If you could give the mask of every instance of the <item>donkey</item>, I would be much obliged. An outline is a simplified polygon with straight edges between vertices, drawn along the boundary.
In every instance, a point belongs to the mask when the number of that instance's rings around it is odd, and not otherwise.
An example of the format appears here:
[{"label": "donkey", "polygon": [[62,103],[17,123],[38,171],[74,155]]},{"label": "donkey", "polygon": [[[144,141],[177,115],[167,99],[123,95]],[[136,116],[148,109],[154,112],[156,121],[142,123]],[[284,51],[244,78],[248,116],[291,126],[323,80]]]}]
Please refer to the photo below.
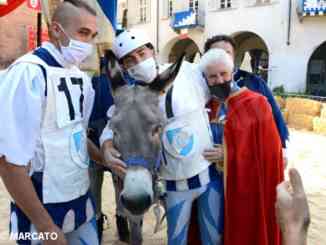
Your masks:
[{"label": "donkey", "polygon": [[124,78],[117,60],[112,52],[108,51],[106,55],[107,61],[107,76],[110,81],[115,104],[115,110],[109,125],[114,134],[113,142],[115,147],[120,151],[122,160],[127,163],[127,171],[123,183],[123,188],[120,194],[120,200],[121,204],[124,208],[125,214],[129,222],[131,244],[142,244],[142,227],[143,215],[151,206],[158,197],[156,190],[156,186],[161,159],[161,133],[162,129],[166,123],[165,118],[159,107],[159,96],[175,79],[181,66],[184,57],[182,57],[162,73],[149,85],[140,85],[128,86]]}]

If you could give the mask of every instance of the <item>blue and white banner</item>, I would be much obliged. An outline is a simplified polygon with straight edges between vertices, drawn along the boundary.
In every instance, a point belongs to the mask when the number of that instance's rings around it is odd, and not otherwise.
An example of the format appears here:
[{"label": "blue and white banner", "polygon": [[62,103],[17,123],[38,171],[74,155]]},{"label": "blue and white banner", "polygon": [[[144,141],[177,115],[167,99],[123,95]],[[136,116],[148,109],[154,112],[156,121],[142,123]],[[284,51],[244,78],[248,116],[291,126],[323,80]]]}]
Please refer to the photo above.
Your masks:
[{"label": "blue and white banner", "polygon": [[183,11],[174,13],[173,19],[171,24],[174,29],[182,29],[195,27],[197,24],[197,16],[195,12],[191,10],[186,10],[188,11]]},{"label": "blue and white banner", "polygon": [[326,15],[326,0],[299,0],[299,9],[301,9],[302,15],[303,16],[315,16]]}]

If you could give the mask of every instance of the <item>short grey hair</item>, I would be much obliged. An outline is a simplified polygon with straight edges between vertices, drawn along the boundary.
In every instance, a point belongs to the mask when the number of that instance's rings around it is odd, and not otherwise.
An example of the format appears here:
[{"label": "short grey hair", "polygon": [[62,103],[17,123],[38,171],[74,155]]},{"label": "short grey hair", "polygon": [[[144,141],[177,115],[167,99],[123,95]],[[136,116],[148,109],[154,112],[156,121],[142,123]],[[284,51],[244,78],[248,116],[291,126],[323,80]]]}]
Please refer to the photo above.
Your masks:
[{"label": "short grey hair", "polygon": [[215,48],[211,49],[203,55],[200,61],[199,66],[200,70],[204,73],[205,73],[208,66],[210,65],[222,63],[226,65],[230,71],[231,72],[233,72],[234,67],[234,63],[232,58],[225,50],[218,48]]}]

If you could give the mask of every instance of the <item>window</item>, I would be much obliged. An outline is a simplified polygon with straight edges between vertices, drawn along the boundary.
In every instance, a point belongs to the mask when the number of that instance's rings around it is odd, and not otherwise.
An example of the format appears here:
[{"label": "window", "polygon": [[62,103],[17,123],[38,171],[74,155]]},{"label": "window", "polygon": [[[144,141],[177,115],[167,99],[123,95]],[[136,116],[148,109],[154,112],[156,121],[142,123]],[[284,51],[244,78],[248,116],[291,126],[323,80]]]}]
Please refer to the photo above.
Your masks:
[{"label": "window", "polygon": [[256,4],[260,4],[269,3],[272,1],[270,0],[256,0]]},{"label": "window", "polygon": [[169,1],[168,4],[168,16],[171,17],[173,16],[173,11],[174,13],[173,8],[173,2],[175,1],[171,0],[167,0]]},{"label": "window", "polygon": [[280,1],[278,0],[279,1],[275,0],[246,0],[246,4],[244,5],[249,6],[257,6],[262,5],[262,6],[278,2]]},{"label": "window", "polygon": [[197,0],[189,0],[189,9],[195,11],[193,12],[198,13],[199,5],[199,1]]},{"label": "window", "polygon": [[231,8],[232,6],[232,0],[220,0],[220,8],[222,9]]},{"label": "window", "polygon": [[194,0],[189,0],[189,9],[193,10],[194,8]]},{"label": "window", "polygon": [[140,23],[144,23],[148,22],[148,15],[147,17],[148,7],[149,7],[147,3],[148,0],[139,0],[139,21]]}]

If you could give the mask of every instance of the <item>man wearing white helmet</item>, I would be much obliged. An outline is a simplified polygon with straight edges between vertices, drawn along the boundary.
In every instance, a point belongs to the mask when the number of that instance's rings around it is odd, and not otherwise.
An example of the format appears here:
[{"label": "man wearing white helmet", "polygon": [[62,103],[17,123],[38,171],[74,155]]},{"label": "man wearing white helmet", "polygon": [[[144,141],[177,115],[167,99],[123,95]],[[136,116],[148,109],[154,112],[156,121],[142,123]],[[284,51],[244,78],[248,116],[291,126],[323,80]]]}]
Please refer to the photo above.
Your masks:
[{"label": "man wearing white helmet", "polygon": [[155,57],[155,53],[154,48],[147,34],[139,30],[131,30],[123,32],[119,35],[114,43],[113,50],[118,59],[121,60],[123,67],[127,72],[131,79],[148,83],[152,82],[158,74],[159,66],[157,61]]},{"label": "man wearing white helmet", "polygon": [[[168,244],[187,244],[187,236],[192,204],[195,200],[198,204],[198,219],[200,226],[201,239],[203,244],[222,244],[223,206],[223,183],[222,174],[218,172],[213,163],[218,158],[219,152],[213,146],[208,118],[204,107],[210,96],[208,86],[202,74],[196,65],[184,61],[172,86],[166,88],[166,92],[160,96],[160,108],[168,120],[168,124],[164,127],[162,137],[164,161],[160,169],[160,175],[164,181],[167,193],[166,197],[168,232]],[[151,83],[165,67],[158,64],[152,43],[147,35],[139,30],[129,30],[122,33],[117,37],[113,45],[113,51],[119,60],[131,81],[145,85]],[[106,161],[113,172],[123,178],[126,171],[126,165],[120,158],[120,154],[113,146],[113,135],[108,123],[101,137],[102,147]],[[188,142],[192,144],[183,144]]]}]

